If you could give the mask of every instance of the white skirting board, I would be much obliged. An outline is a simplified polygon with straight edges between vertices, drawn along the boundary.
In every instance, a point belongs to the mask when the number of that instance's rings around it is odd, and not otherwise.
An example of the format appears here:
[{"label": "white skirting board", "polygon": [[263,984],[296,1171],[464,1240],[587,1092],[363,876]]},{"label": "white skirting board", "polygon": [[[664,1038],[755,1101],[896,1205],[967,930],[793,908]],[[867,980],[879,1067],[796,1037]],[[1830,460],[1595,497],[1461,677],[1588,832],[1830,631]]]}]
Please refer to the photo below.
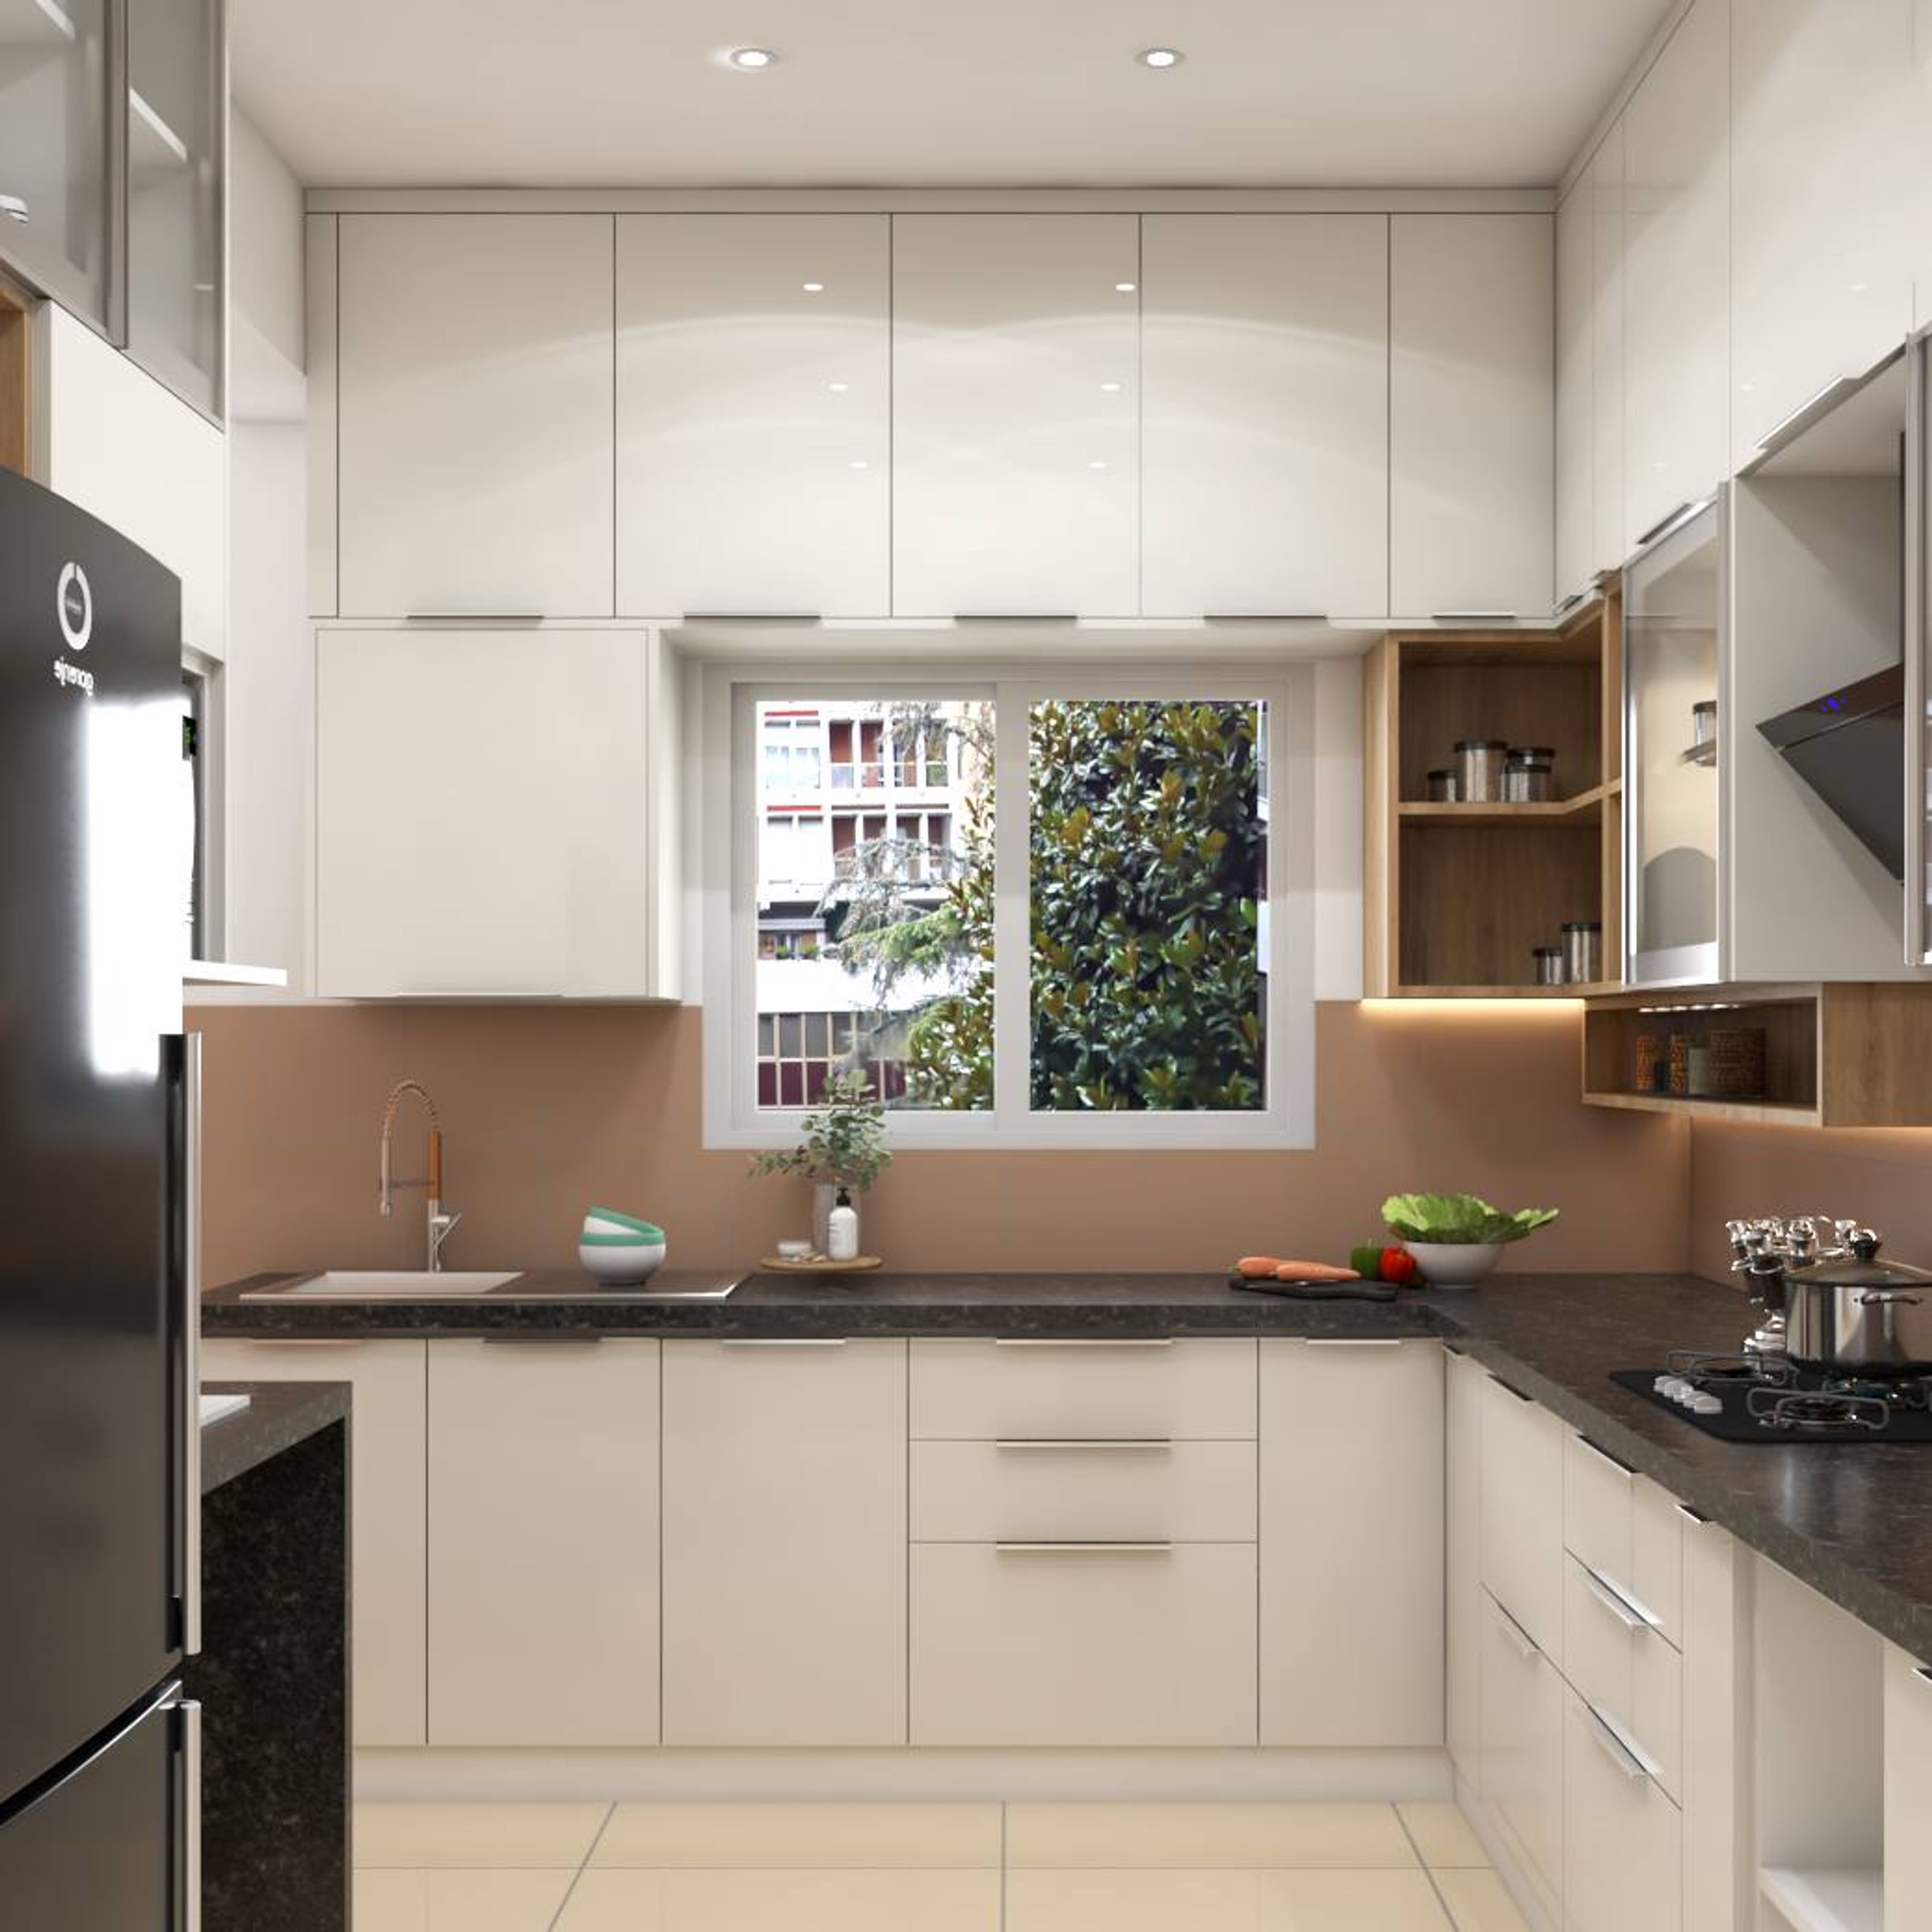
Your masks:
[{"label": "white skirting board", "polygon": [[1532,1932],[1560,1932],[1539,1901],[1535,1892],[1519,1870],[1505,1838],[1498,1832],[1472,1785],[1460,1775],[1452,1775],[1453,1796],[1490,1858],[1497,1874]]},{"label": "white skirting board", "polygon": [[353,1790],[364,1801],[1442,1801],[1454,1796],[1450,1763],[1443,1750],[508,1750],[434,1749],[359,1750],[354,1754]]}]

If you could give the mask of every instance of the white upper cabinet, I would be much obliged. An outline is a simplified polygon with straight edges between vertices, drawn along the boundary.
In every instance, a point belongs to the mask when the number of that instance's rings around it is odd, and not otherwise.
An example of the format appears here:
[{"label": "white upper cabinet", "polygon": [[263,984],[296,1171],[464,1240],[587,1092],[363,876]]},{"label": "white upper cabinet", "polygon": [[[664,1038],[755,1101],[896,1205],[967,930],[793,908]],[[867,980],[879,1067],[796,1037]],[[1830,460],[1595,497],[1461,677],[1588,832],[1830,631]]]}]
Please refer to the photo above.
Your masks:
[{"label": "white upper cabinet", "polygon": [[1592,368],[1592,510],[1590,551],[1592,572],[1618,567],[1628,554],[1624,526],[1624,292],[1625,136],[1622,120],[1612,125],[1593,155],[1576,191],[1586,196],[1591,211],[1592,290],[1591,317]]},{"label": "white upper cabinet", "polygon": [[1598,568],[1594,560],[1595,464],[1594,444],[1594,210],[1586,178],[1576,184],[1557,212],[1556,234],[1556,587],[1559,598],[1581,592]]},{"label": "white upper cabinet", "polygon": [[890,218],[880,214],[670,214],[620,216],[616,224],[617,608],[623,614],[668,616],[695,611],[880,616],[890,610]]},{"label": "white upper cabinet", "polygon": [[1626,110],[1624,293],[1626,404],[1624,548],[1626,553],[1676,507],[1706,496],[1730,472],[1729,180],[1730,0],[1696,0]]},{"label": "white upper cabinet", "polygon": [[1912,327],[1913,219],[1922,187],[1913,170],[1912,20],[1901,0],[1752,0],[1734,8],[1732,35],[1732,447],[1735,462],[1745,463],[1769,430],[1837,378],[1861,374],[1898,346]]},{"label": "white upper cabinet", "polygon": [[893,218],[893,605],[899,615],[944,616],[967,613],[1120,616],[1138,613],[1138,218],[1132,214],[900,215]]},{"label": "white upper cabinet", "polygon": [[1143,610],[1160,616],[1379,613],[1388,609],[1388,218],[1380,214],[1148,215],[1142,222]]},{"label": "white upper cabinet", "polygon": [[340,614],[351,616],[521,614],[606,616],[612,614],[613,217],[607,214],[356,214],[340,218],[338,382]]},{"label": "white upper cabinet", "polygon": [[1547,214],[1398,214],[1391,218],[1390,495],[1391,609],[1402,615],[1506,611],[1544,616],[1553,606],[1553,234]]},{"label": "white upper cabinet", "polygon": [[475,995],[641,998],[662,990],[653,968],[654,816],[645,774],[651,767],[651,640],[623,632],[438,628],[326,632],[318,640],[316,747],[316,982],[322,996]]}]

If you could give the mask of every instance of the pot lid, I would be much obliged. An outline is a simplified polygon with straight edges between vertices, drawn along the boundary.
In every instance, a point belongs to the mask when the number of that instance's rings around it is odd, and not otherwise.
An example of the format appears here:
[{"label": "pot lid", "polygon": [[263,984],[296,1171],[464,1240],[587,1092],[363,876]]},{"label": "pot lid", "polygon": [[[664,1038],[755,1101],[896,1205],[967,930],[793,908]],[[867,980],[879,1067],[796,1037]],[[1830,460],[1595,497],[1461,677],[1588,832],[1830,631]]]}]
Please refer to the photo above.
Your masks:
[{"label": "pot lid", "polygon": [[1808,1264],[1793,1264],[1786,1270],[1787,1280],[1794,1285],[1810,1285],[1821,1287],[1876,1289],[1932,1287],[1932,1271],[1879,1258],[1880,1240],[1874,1236],[1853,1237],[1851,1255],[1820,1258]]}]

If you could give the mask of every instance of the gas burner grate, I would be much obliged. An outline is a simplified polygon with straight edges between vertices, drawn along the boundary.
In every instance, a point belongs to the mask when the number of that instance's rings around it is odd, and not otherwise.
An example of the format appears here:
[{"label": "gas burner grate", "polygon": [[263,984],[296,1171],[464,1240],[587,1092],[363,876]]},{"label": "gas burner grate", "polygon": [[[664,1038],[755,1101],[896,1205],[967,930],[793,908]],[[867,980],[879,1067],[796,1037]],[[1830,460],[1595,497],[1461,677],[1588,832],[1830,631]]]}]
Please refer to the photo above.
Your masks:
[{"label": "gas burner grate", "polygon": [[1748,1390],[1744,1401],[1748,1413],[1772,1430],[1810,1434],[1862,1430],[1879,1432],[1889,1428],[1893,1413],[1886,1401],[1852,1394],[1828,1391],[1797,1392],[1762,1388]]},{"label": "gas burner grate", "polygon": [[1780,1360],[1752,1362],[1737,1355],[1682,1350],[1670,1352],[1666,1368],[1615,1372],[1610,1380],[1707,1434],[1737,1443],[1816,1445],[1932,1443],[1932,1382],[1922,1378],[1890,1382],[1855,1376],[1827,1376]]}]

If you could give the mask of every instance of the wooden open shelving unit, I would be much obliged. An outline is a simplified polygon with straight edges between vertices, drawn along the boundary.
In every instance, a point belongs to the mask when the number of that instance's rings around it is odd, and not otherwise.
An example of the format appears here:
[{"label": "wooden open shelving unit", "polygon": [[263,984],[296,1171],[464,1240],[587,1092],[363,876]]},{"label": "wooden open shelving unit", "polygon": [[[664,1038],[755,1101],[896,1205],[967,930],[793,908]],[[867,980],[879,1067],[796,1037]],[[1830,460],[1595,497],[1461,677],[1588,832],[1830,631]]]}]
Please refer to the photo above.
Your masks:
[{"label": "wooden open shelving unit", "polygon": [[[1620,594],[1615,584],[1554,628],[1393,632],[1371,652],[1366,669],[1365,962],[1369,998],[1576,998],[1616,989],[1613,977],[1588,986],[1534,985],[1531,947],[1559,943],[1564,921],[1600,920],[1606,974],[1615,974],[1621,957],[1622,676]],[[1426,800],[1426,772],[1453,762],[1455,742],[1476,736],[1550,746],[1556,750],[1558,800],[1543,804],[1442,803]]]},{"label": "wooden open shelving unit", "polygon": [[28,470],[31,456],[31,304],[27,296],[5,276],[0,274],[0,467],[24,473]]}]

